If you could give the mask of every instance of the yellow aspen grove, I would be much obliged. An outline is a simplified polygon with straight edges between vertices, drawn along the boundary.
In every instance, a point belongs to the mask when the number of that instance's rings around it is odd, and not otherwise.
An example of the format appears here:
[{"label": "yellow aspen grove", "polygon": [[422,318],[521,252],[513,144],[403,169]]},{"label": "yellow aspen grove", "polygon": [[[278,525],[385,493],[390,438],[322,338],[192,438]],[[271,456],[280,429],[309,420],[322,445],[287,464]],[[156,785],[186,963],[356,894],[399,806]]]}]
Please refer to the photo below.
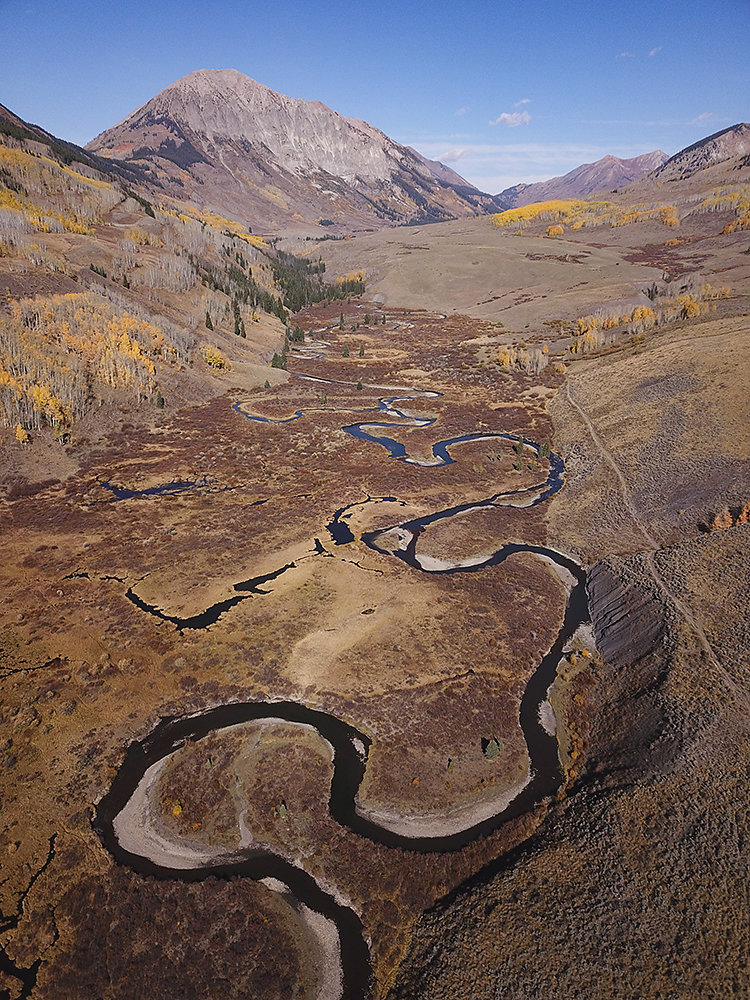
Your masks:
[{"label": "yellow aspen grove", "polygon": [[227,370],[231,367],[228,361],[222,355],[219,350],[209,345],[204,345],[201,350],[204,359],[209,366],[219,370]]},{"label": "yellow aspen grove", "polygon": [[154,358],[171,359],[173,351],[166,343],[164,333],[152,324],[117,309],[94,293],[71,293],[62,295],[16,300],[10,304],[9,315],[0,317],[0,424],[38,429],[45,424],[57,429],[68,427],[100,396],[101,389],[126,390],[140,400],[153,396],[157,390]]}]

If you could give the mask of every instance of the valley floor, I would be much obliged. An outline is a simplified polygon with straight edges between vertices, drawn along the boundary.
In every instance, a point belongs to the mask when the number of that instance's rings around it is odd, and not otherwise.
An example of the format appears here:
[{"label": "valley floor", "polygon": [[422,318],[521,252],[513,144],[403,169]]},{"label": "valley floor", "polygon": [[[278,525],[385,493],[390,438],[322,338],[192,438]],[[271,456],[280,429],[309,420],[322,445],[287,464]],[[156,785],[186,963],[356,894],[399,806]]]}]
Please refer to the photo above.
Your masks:
[{"label": "valley floor", "polygon": [[[747,994],[746,819],[750,618],[746,582],[750,489],[747,334],[750,305],[744,271],[714,312],[653,327],[642,338],[625,335],[589,355],[572,355],[559,328],[535,374],[502,365],[499,352],[524,337],[541,351],[550,302],[518,303],[505,329],[483,316],[410,303],[404,268],[393,286],[384,273],[369,299],[311,307],[294,318],[308,336],[266,388],[227,372],[215,391],[76,445],[4,442],[5,498],[0,506],[4,559],[0,565],[2,674],[0,991],[12,998],[333,997],[331,927],[287,889],[288,867],[257,880],[233,869],[245,847],[261,845],[326,895],[327,918],[364,943],[365,966],[341,966],[347,997],[604,998],[740,997]],[[151,873],[134,855],[145,851],[141,830],[125,858],[102,844],[108,800],[128,751],[146,765],[162,719],[200,718],[223,705],[292,702],[348,728],[341,739],[310,719],[262,717],[174,738],[140,792],[137,820],[162,853]],[[543,770],[523,719],[523,697],[559,637],[550,683],[536,706],[556,732],[559,776],[514,810],[517,793]],[[578,249],[596,259],[603,285],[585,289],[586,302],[619,297],[625,286],[661,278],[653,263],[624,264],[625,251]],[[331,784],[337,768],[365,759],[354,811],[377,826],[378,834],[338,815]],[[592,627],[566,631],[577,566],[584,568]],[[497,814],[502,818],[456,844],[408,844],[398,838],[451,836]],[[558,454],[565,463],[563,488],[546,493]],[[61,449],[51,475],[39,458],[42,447]],[[164,852],[183,853],[183,875],[164,862]]]}]

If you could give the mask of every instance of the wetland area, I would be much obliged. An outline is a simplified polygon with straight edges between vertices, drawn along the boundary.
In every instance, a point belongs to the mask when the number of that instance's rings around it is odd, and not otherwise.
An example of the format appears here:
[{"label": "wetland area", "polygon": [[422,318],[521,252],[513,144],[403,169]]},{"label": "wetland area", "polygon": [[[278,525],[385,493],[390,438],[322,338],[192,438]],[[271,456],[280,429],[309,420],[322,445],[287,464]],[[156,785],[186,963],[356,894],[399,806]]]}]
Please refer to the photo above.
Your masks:
[{"label": "wetland area", "polygon": [[[404,262],[390,287],[387,272],[377,272],[372,295],[308,306],[293,318],[304,337],[290,344],[284,372],[242,356],[160,410],[136,408],[105,429],[90,420],[65,447],[39,439],[36,452],[6,452],[2,626],[5,742],[4,842],[11,873],[4,885],[2,975],[10,998],[212,996],[346,1000],[501,996],[499,979],[573,998],[590,961],[602,979],[593,996],[719,996],[670,990],[669,982],[718,982],[713,956],[721,956],[733,994],[747,925],[735,902],[744,866],[735,830],[746,712],[747,643],[737,630],[743,615],[717,613],[719,588],[736,610],[748,597],[733,567],[744,548],[747,518],[715,532],[709,524],[724,505],[740,510],[748,492],[747,422],[736,351],[749,304],[741,291],[721,299],[717,314],[655,328],[645,343],[627,333],[601,351],[575,358],[558,323],[544,324],[555,285],[503,313],[515,332],[475,311],[431,311],[403,292]],[[607,289],[641,295],[662,273],[622,247],[601,254]],[[419,245],[446,254],[445,235],[466,240],[465,255],[496,233],[477,220],[423,229]],[[551,358],[536,371],[510,370],[497,359],[519,337]],[[671,962],[631,959],[645,929]],[[699,959],[681,944],[685,921],[698,922]],[[382,255],[392,235],[365,237],[357,253]],[[629,984],[618,994],[619,954],[629,954]],[[523,250],[539,237],[502,237]]]}]

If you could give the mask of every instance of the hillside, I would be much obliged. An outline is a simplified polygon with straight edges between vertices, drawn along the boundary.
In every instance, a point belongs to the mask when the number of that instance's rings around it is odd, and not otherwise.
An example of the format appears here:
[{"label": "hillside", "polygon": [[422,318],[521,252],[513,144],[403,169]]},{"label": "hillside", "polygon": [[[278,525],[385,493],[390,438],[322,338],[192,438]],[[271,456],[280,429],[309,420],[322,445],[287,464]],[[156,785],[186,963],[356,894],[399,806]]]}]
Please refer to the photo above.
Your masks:
[{"label": "hillside", "polygon": [[[315,246],[331,270],[340,270],[353,254],[364,272],[369,294],[388,307],[396,304],[460,312],[491,321],[499,317],[521,329],[526,323],[557,322],[574,311],[576,318],[604,310],[603,284],[611,310],[624,312],[647,303],[634,283],[635,266],[647,263],[660,270],[657,276],[670,283],[685,276],[704,277],[704,261],[713,258],[717,274],[738,267],[736,254],[750,228],[750,163],[742,151],[742,125],[737,144],[729,134],[723,140],[728,159],[715,157],[688,174],[665,185],[658,169],[619,189],[594,197],[562,197],[521,205],[482,219],[464,219],[434,227],[421,227],[356,236],[345,244],[333,242]],[[692,156],[705,157],[699,144],[674,156],[674,163],[684,163]],[[289,246],[304,252],[306,244],[289,242]]]},{"label": "hillside", "polygon": [[357,274],[329,280],[322,265],[282,253],[240,224],[173,199],[154,201],[153,186],[140,185],[131,172],[54,137],[3,109],[0,116],[0,288],[6,307],[0,314],[0,425],[63,441],[73,437],[96,416],[97,433],[105,433],[122,419],[119,407],[132,407],[147,423],[155,418],[154,407],[172,406],[223,391],[226,378],[241,387],[265,381],[274,354],[279,364],[288,340],[290,315],[311,302],[341,298],[363,290]]},{"label": "hillside", "polygon": [[653,172],[654,179],[661,181],[674,181],[687,179],[697,172],[731,161],[743,160],[746,167],[750,156],[750,124],[740,123],[706,137],[678,152]]},{"label": "hillside", "polygon": [[498,203],[440,164],[434,166],[409,147],[400,145],[366,122],[344,117],[320,103],[284,96],[234,70],[199,70],[179,80],[90,142],[87,148],[104,156],[151,169],[153,178],[167,193],[238,220],[252,219],[257,230],[264,233],[286,229],[327,230],[374,229],[411,222],[439,221],[495,210]]}]

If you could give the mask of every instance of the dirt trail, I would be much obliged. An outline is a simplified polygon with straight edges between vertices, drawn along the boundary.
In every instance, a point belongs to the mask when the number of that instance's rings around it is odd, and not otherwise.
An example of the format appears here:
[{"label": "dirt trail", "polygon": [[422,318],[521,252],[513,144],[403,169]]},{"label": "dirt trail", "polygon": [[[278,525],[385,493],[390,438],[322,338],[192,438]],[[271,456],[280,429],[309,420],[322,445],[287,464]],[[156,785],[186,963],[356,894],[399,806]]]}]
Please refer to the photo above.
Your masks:
[{"label": "dirt trail", "polygon": [[579,402],[573,397],[569,378],[565,385],[566,396],[569,402],[582,419],[601,456],[614,473],[620,485],[624,503],[634,522],[647,544],[646,563],[655,582],[666,598],[679,613],[695,633],[703,650],[738,702],[746,708],[750,710],[750,697],[735,681],[716,656],[701,625],[694,616],[687,604],[670,589],[656,567],[654,559],[655,554],[662,548],[650,532],[643,518],[636,507],[626,480],[619,467],[597,431],[591,419]]}]

